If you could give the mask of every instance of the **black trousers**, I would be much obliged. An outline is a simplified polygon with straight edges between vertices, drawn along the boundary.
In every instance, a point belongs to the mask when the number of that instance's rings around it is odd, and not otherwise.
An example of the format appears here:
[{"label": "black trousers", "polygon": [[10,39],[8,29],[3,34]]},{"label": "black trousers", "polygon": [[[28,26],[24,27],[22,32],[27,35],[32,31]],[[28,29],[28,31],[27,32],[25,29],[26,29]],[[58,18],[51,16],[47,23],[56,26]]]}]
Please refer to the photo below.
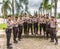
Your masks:
[{"label": "black trousers", "polygon": [[34,23],[34,33],[37,34],[38,34],[38,23]]},{"label": "black trousers", "polygon": [[43,24],[40,24],[40,36],[42,31],[43,27]]},{"label": "black trousers", "polygon": [[54,40],[54,38],[57,43],[58,41],[56,34],[56,29],[55,28],[51,28],[51,34],[50,32],[51,40]]},{"label": "black trousers", "polygon": [[21,39],[22,31],[23,30],[22,25],[18,25],[18,31],[19,29],[18,34],[18,39]]},{"label": "black trousers", "polygon": [[46,38],[48,39],[50,35],[50,28],[46,28]]},{"label": "black trousers", "polygon": [[18,34],[18,27],[13,27],[13,39],[15,42]]},{"label": "black trousers", "polygon": [[6,29],[6,35],[7,41],[7,45],[8,47],[10,43],[11,33],[12,29]]},{"label": "black trousers", "polygon": [[33,28],[31,23],[29,23],[28,26],[28,34],[30,29],[31,29],[31,33],[33,36]]},{"label": "black trousers", "polygon": [[27,22],[25,22],[23,23],[24,29],[24,34],[27,35],[28,34],[27,29]]},{"label": "black trousers", "polygon": [[43,23],[43,29],[44,37],[46,34],[46,25],[47,24]]}]

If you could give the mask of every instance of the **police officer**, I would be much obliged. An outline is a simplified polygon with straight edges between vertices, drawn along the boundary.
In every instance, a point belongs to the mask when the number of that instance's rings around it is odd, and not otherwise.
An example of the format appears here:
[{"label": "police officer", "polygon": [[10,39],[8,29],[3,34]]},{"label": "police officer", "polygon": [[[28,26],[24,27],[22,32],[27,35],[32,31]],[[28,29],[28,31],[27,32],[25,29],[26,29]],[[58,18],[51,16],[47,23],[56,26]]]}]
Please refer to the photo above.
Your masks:
[{"label": "police officer", "polygon": [[51,34],[50,32],[51,36],[51,42],[54,42],[54,38],[56,42],[55,43],[56,46],[58,44],[58,40],[56,34],[57,30],[58,31],[56,19],[55,19],[52,15],[50,24],[51,30]]},{"label": "police officer", "polygon": [[33,36],[33,32],[32,23],[32,17],[31,14],[28,20],[28,34],[30,29],[31,29],[31,33]]},{"label": "police officer", "polygon": [[46,34],[47,40],[49,38],[50,32],[50,20],[48,16],[46,18]]},{"label": "police officer", "polygon": [[43,19],[42,15],[40,15],[39,20],[40,32],[40,36],[42,34],[43,24]]},{"label": "police officer", "polygon": [[34,18],[34,32],[36,36],[38,33],[38,23],[36,15]]},{"label": "police officer", "polygon": [[18,17],[15,17],[15,20],[13,22],[13,37],[14,43],[17,43],[17,40],[16,40],[18,32]]},{"label": "police officer", "polygon": [[23,20],[21,15],[18,21],[18,40],[20,41],[22,33],[23,27]]},{"label": "police officer", "polygon": [[6,26],[6,32],[7,44],[7,48],[9,48],[11,44],[10,41],[12,29],[12,25],[11,16],[8,16],[8,18],[6,24],[7,28]]},{"label": "police officer", "polygon": [[24,30],[24,34],[27,35],[28,35],[27,28],[27,15],[28,14],[24,13],[24,19],[23,17],[24,24],[23,22]]},{"label": "police officer", "polygon": [[43,28],[44,38],[46,34],[46,18],[44,14],[43,19],[43,23],[42,21]]}]

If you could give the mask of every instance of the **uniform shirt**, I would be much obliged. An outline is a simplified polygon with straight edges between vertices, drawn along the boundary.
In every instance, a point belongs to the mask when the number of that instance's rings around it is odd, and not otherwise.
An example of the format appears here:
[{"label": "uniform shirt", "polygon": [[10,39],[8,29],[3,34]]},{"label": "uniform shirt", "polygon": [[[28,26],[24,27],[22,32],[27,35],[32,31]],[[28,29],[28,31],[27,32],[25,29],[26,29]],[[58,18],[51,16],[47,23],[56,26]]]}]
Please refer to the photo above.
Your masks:
[{"label": "uniform shirt", "polygon": [[38,23],[41,24],[43,23],[43,18],[39,18],[39,19]]},{"label": "uniform shirt", "polygon": [[7,20],[6,23],[7,28],[6,26],[7,29],[12,29],[13,24],[12,21]]},{"label": "uniform shirt", "polygon": [[47,29],[50,28],[50,21],[46,21],[46,27]]},{"label": "uniform shirt", "polygon": [[27,17],[23,17],[23,21],[26,22],[27,22]]},{"label": "uniform shirt", "polygon": [[56,28],[56,24],[57,22],[58,21],[54,20],[50,22],[50,27],[52,28]]},{"label": "uniform shirt", "polygon": [[37,23],[38,22],[36,17],[35,19],[34,17],[34,23]]},{"label": "uniform shirt", "polygon": [[43,22],[41,23],[46,24],[46,20],[47,19],[43,18]]},{"label": "uniform shirt", "polygon": [[28,23],[32,23],[32,18],[29,18],[28,21]]},{"label": "uniform shirt", "polygon": [[18,19],[17,21],[15,20],[14,19],[13,24],[14,22],[13,27],[18,27]]},{"label": "uniform shirt", "polygon": [[18,20],[18,24],[21,25],[23,25],[24,20],[23,22],[23,20]]}]

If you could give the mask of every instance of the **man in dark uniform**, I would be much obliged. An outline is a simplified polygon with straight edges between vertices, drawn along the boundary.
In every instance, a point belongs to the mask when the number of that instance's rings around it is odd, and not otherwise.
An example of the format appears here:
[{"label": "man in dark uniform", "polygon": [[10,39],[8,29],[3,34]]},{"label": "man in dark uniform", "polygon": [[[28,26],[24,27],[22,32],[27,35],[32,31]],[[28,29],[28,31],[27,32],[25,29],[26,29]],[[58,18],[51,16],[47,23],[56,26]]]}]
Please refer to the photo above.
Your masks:
[{"label": "man in dark uniform", "polygon": [[48,16],[46,18],[46,34],[47,40],[49,38],[50,32],[50,20]]},{"label": "man in dark uniform", "polygon": [[54,42],[54,38],[56,42],[55,43],[56,46],[58,44],[58,40],[56,34],[57,30],[58,32],[57,23],[55,17],[52,16],[51,19],[50,23],[51,31],[50,36],[51,34],[51,42]]},{"label": "man in dark uniform", "polygon": [[37,17],[34,17],[34,32],[36,36],[38,33],[38,24]]},{"label": "man in dark uniform", "polygon": [[13,22],[13,37],[14,43],[17,43],[17,40],[16,40],[18,32],[18,17],[15,17],[15,20]]},{"label": "man in dark uniform", "polygon": [[43,28],[44,38],[46,34],[46,18],[44,14],[43,19],[43,23],[42,21]]},{"label": "man in dark uniform", "polygon": [[25,22],[23,23],[24,29],[24,34],[27,35],[28,35],[27,28],[27,14],[25,12],[23,20]]},{"label": "man in dark uniform", "polygon": [[21,15],[18,21],[18,40],[20,41],[22,33],[23,27],[23,20]]},{"label": "man in dark uniform", "polygon": [[42,33],[41,34],[43,27],[42,21],[43,23],[43,19],[42,15],[40,15],[39,20],[40,32],[40,36]]},{"label": "man in dark uniform", "polygon": [[7,48],[9,48],[11,44],[10,41],[12,29],[12,25],[11,16],[8,16],[7,23],[6,22],[7,27],[6,28],[6,32],[7,44]]},{"label": "man in dark uniform", "polygon": [[33,32],[32,23],[32,17],[31,14],[28,20],[28,34],[30,29],[31,29],[31,33],[33,36]]}]

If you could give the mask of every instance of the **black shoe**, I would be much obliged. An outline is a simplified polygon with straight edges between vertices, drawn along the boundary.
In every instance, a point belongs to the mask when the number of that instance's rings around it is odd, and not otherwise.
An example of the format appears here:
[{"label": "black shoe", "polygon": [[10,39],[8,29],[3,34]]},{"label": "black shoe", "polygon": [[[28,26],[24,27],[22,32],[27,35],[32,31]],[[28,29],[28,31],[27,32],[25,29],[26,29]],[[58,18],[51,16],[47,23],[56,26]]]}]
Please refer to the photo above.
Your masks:
[{"label": "black shoe", "polygon": [[21,41],[19,38],[18,41]]},{"label": "black shoe", "polygon": [[54,42],[54,40],[49,41],[52,42]]},{"label": "black shoe", "polygon": [[12,45],[10,42],[9,45]]},{"label": "black shoe", "polygon": [[18,41],[14,41],[14,43],[18,43]]},{"label": "black shoe", "polygon": [[56,42],[55,45],[58,45],[58,42]]},{"label": "black shoe", "polygon": [[11,46],[7,46],[7,49],[12,49],[14,47]]}]

